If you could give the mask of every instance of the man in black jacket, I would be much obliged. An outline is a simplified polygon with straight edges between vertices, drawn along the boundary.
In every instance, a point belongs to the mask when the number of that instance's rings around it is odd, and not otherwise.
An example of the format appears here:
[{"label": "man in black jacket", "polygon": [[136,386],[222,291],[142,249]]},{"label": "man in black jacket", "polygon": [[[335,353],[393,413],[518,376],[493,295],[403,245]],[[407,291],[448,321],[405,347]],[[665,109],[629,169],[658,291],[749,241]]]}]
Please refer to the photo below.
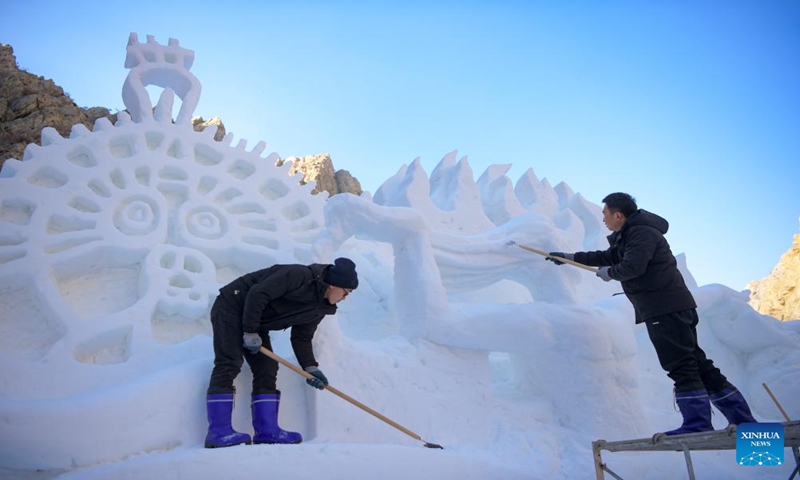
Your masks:
[{"label": "man in black jacket", "polygon": [[710,403],[714,404],[732,425],[755,421],[748,405],[742,394],[726,378],[698,345],[696,329],[698,318],[695,300],[685,284],[669,245],[664,236],[668,229],[668,222],[659,216],[638,208],[633,198],[625,193],[612,193],[604,198],[603,222],[613,233],[608,236],[610,247],[604,251],[565,253],[552,251],[547,259],[558,265],[564,264],[553,257],[560,257],[586,265],[599,266],[597,276],[605,281],[620,280],[624,292],[633,305],[637,324],[644,322],[660,363],[674,383],[675,398],[683,418],[682,427],[664,433],[670,435],[713,430]]},{"label": "man in black jacket", "polygon": [[[207,393],[207,408],[209,428],[205,443],[206,449],[253,443],[299,443],[303,440],[299,433],[284,431],[277,424],[280,393],[276,387],[278,362],[258,352],[261,346],[271,349],[269,331],[291,328],[291,343],[299,364],[315,378],[307,380],[307,384],[322,390],[329,382],[318,366],[312,347],[312,340],[318,325],[326,315],[336,314],[338,303],[348,296],[358,285],[355,264],[348,258],[337,258],[333,265],[320,264],[302,265],[277,265],[242,276],[222,288],[211,310],[215,359]],[[253,372],[252,400],[253,436],[233,430],[231,423],[234,395],[234,381],[245,359]]]}]

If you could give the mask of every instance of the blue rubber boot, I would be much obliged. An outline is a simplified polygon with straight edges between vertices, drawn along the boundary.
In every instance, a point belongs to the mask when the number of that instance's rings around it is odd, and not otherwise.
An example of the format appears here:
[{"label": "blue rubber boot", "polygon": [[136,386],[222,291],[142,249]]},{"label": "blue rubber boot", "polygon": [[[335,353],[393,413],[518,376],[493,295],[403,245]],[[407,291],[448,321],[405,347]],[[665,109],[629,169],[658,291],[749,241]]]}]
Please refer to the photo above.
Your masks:
[{"label": "blue rubber boot", "polygon": [[248,434],[235,431],[232,427],[231,421],[234,403],[234,394],[209,394],[207,397],[207,408],[209,427],[205,443],[205,448],[218,448],[251,443],[251,438]]},{"label": "blue rubber boot", "polygon": [[263,394],[252,396],[252,412],[253,424],[255,433],[253,439],[253,444],[295,444],[303,442],[301,434],[282,430],[278,425],[278,415],[280,400],[280,394]]},{"label": "blue rubber boot", "polygon": [[714,430],[711,420],[711,409],[709,397],[705,389],[693,391],[676,393],[675,399],[679,409],[683,417],[683,425],[677,429],[665,432],[664,435],[675,435],[710,431]]},{"label": "blue rubber boot", "polygon": [[735,386],[731,386],[709,396],[712,403],[725,417],[728,420],[729,424],[738,425],[742,423],[756,423],[757,421],[753,416],[747,402],[739,390]]}]

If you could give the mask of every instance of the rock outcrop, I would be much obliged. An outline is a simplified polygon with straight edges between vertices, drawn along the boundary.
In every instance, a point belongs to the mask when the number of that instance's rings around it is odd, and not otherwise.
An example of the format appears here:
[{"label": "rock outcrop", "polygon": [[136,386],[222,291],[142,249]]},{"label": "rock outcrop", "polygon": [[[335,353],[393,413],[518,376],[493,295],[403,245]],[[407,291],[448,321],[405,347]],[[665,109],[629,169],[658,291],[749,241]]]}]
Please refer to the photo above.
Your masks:
[{"label": "rock outcrop", "polygon": [[11,45],[0,45],[0,165],[8,158],[22,159],[24,150],[29,143],[40,143],[42,128],[53,127],[63,136],[68,136],[73,125],[82,124],[91,130],[95,121],[102,117],[112,117],[108,109],[103,107],[81,108],[52,80],[19,69]]},{"label": "rock outcrop", "polygon": [[335,173],[335,179],[338,191],[338,193],[351,193],[355,195],[360,196],[363,192],[361,185],[357,178],[351,175],[350,171],[344,170],[337,170]]},{"label": "rock outcrop", "polygon": [[217,127],[217,130],[214,136],[214,140],[219,142],[225,137],[226,133],[226,129],[220,118],[216,117],[212,118],[206,121],[202,116],[192,118],[192,124],[194,130],[199,132],[212,125]]},{"label": "rock outcrop", "polygon": [[333,163],[329,154],[310,155],[301,157],[288,157],[284,159],[279,159],[277,163],[279,166],[288,161],[292,162],[289,174],[294,175],[298,173],[302,173],[301,185],[314,181],[316,185],[311,194],[317,194],[325,190],[331,196],[341,193],[352,193],[360,196],[362,192],[361,186],[357,179],[345,170],[334,171]]},{"label": "rock outcrop", "polygon": [[772,316],[780,320],[791,320],[800,319],[800,234],[795,234],[792,247],[782,255],[777,265],[768,276],[761,280],[750,282],[746,287],[751,293],[749,302],[752,307],[761,313]]}]

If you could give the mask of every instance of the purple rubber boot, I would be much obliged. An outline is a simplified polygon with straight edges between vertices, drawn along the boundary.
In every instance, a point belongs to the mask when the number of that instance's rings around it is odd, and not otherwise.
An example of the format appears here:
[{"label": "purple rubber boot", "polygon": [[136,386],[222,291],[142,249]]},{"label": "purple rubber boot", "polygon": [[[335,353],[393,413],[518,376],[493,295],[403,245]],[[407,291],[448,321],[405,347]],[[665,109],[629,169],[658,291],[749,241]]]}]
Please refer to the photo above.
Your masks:
[{"label": "purple rubber boot", "polygon": [[723,414],[730,424],[737,425],[744,423],[756,423],[757,421],[753,416],[747,402],[739,390],[735,386],[731,386],[708,396],[711,402]]},{"label": "purple rubber boot", "polygon": [[711,410],[709,397],[705,389],[693,391],[677,393],[675,397],[678,407],[683,417],[683,425],[677,429],[665,432],[664,435],[675,435],[710,431],[714,430],[711,420]]},{"label": "purple rubber boot", "polygon": [[216,448],[232,446],[242,444],[251,444],[251,438],[248,434],[235,431],[232,427],[231,421],[234,403],[234,394],[209,394],[207,397],[207,408],[209,427],[205,443],[205,448]]},{"label": "purple rubber boot", "polygon": [[295,444],[303,442],[301,434],[282,430],[278,425],[278,415],[280,400],[280,394],[264,394],[252,396],[252,415],[255,434],[253,438],[253,444]]}]

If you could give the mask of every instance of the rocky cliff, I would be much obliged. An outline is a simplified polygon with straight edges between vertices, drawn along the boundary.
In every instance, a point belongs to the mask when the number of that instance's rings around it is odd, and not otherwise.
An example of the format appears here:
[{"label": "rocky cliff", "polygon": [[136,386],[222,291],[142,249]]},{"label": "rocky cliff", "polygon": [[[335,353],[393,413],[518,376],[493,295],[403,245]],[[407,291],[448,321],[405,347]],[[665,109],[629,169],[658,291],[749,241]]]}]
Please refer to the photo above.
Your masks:
[{"label": "rocky cliff", "polygon": [[283,160],[277,161],[278,165],[282,165],[285,161],[292,161],[289,175],[294,175],[300,172],[303,176],[301,180],[301,185],[315,180],[316,186],[312,191],[313,195],[326,190],[330,196],[340,193],[352,193],[360,196],[362,192],[360,182],[347,171],[342,169],[335,172],[330,155],[324,152],[324,154],[312,155],[301,157],[289,157]]},{"label": "rocky cliff", "polygon": [[772,316],[780,320],[789,320],[800,319],[800,234],[796,234],[794,238],[793,244],[786,253],[784,253],[770,275],[759,281],[750,282],[746,288],[751,290],[750,305],[759,312]]},{"label": "rocky cliff", "polygon": [[[64,137],[68,137],[73,125],[81,124],[92,130],[95,121],[102,117],[108,117],[112,123],[116,123],[116,114],[111,114],[107,108],[101,107],[82,108],[77,105],[54,81],[19,69],[11,45],[0,45],[0,167],[7,158],[22,159],[26,146],[31,143],[40,144],[42,128],[53,127]],[[331,195],[346,192],[361,195],[362,191],[360,184],[347,170],[335,171],[329,154],[300,157],[290,157],[277,163],[292,160],[291,175],[302,172],[301,183],[318,182],[314,194],[324,190]],[[220,118],[212,118],[206,121],[200,116],[191,120],[195,131],[201,131],[211,125],[217,126],[216,140],[221,141],[227,132]]]},{"label": "rocky cliff", "polygon": [[91,130],[94,123],[98,118],[111,116],[109,110],[103,107],[81,108],[57,85],[51,80],[19,69],[11,45],[0,45],[0,165],[8,158],[22,159],[25,147],[30,143],[39,143],[42,128],[53,127],[63,136],[68,136],[73,125],[82,124]]}]

